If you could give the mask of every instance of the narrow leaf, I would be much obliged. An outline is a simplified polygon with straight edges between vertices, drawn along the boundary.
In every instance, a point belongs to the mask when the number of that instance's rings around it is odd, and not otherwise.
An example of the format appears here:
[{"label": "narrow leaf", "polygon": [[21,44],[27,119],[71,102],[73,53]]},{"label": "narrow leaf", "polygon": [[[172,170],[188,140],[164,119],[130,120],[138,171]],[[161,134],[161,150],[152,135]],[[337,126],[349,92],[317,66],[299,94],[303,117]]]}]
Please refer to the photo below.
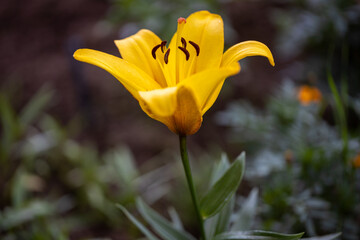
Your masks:
[{"label": "narrow leaf", "polygon": [[335,233],[322,236],[313,237],[307,238],[303,238],[303,240],[332,240],[338,238],[341,234],[341,232],[337,233]]},{"label": "narrow leaf", "polygon": [[286,234],[267,231],[257,230],[253,230],[255,231],[247,231],[229,232],[218,235],[213,239],[216,240],[296,240],[300,239],[303,234],[304,233],[292,234]]},{"label": "narrow leaf", "polygon": [[160,240],[152,234],[144,225],[140,222],[130,213],[126,210],[126,208],[119,204],[116,204],[116,205],[128,218],[146,237],[150,240]]},{"label": "narrow leaf", "polygon": [[159,235],[165,239],[170,240],[195,240],[195,238],[188,233],[177,229],[168,221],[149,207],[139,198],[136,200],[136,204],[139,211],[142,216],[152,227]]},{"label": "narrow leaf", "polygon": [[168,209],[168,212],[170,217],[172,221],[173,226],[177,229],[179,230],[183,230],[184,229],[183,226],[182,222],[176,210],[174,210],[176,209],[172,207]]},{"label": "narrow leaf", "polygon": [[231,198],[236,191],[240,183],[244,173],[245,159],[245,153],[243,152],[234,162],[203,198],[200,203],[200,210],[203,218],[206,219],[213,216],[221,210],[231,199]]},{"label": "narrow leaf", "polygon": [[256,212],[258,196],[258,189],[254,188],[250,193],[248,197],[241,207],[240,211],[236,214],[236,219],[233,224],[231,228],[231,231],[242,231],[250,228],[254,220]]},{"label": "narrow leaf", "polygon": [[[2,135],[0,139],[0,163],[7,160],[14,145],[14,142],[19,134],[20,130],[20,128],[16,114],[10,103],[10,101],[6,96],[1,93],[0,94],[0,121],[2,128]],[[5,166],[7,165],[2,165]]]},{"label": "narrow leaf", "polygon": [[230,218],[234,208],[235,204],[235,197],[234,194],[231,198],[231,199],[219,213],[218,218],[218,220],[216,226],[215,235],[226,231],[227,230],[230,223]]},{"label": "narrow leaf", "polygon": [[225,171],[229,169],[230,165],[229,160],[226,154],[224,152],[221,156],[221,160],[220,161],[214,168],[211,175],[210,186],[209,185],[210,189],[222,176],[225,172]]},{"label": "narrow leaf", "polygon": [[[206,235],[208,239],[212,239],[213,237],[214,236],[227,230],[228,226],[230,222],[230,218],[235,204],[235,199],[232,195],[232,199],[225,205],[221,211],[212,217],[208,219],[205,223],[205,229]],[[215,182],[219,180],[224,173],[230,166],[230,164],[226,154],[222,154],[220,162],[214,166],[214,170],[212,172],[210,184],[210,189],[215,183]]]},{"label": "narrow leaf", "polygon": [[47,87],[44,87],[32,98],[22,110],[20,114],[20,121],[23,126],[27,126],[27,125],[32,123],[39,115],[49,104],[53,96],[53,92],[49,91]]}]

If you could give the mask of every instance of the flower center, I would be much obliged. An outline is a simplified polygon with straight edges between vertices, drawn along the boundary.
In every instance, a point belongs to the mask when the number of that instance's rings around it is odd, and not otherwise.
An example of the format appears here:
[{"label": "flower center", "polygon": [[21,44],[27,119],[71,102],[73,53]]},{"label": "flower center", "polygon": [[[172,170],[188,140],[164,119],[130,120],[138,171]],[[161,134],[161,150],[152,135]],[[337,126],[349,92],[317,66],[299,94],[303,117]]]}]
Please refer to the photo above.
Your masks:
[{"label": "flower center", "polygon": [[[181,38],[181,42],[182,46],[178,46],[179,49],[185,54],[186,60],[187,61],[188,61],[190,57],[190,53],[187,49],[187,42],[182,36]],[[156,53],[159,48],[161,49],[162,53],[164,53],[167,41],[162,41],[162,42],[154,47],[153,48],[151,52],[154,59],[156,60]],[[199,56],[200,50],[200,49],[199,45],[192,41],[188,41],[189,44],[194,48],[196,52],[196,56]],[[164,55],[164,61],[167,65],[170,52],[170,48],[168,48]]]}]

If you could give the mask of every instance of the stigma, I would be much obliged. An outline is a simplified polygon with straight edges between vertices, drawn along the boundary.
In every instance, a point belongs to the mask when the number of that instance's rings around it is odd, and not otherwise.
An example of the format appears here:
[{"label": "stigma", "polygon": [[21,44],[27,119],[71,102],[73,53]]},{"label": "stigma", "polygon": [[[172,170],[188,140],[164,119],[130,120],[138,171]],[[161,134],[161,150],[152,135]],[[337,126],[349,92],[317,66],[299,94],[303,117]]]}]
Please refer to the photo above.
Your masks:
[{"label": "stigma", "polygon": [[186,19],[182,17],[178,18],[177,23],[178,21],[178,24],[186,23]]}]

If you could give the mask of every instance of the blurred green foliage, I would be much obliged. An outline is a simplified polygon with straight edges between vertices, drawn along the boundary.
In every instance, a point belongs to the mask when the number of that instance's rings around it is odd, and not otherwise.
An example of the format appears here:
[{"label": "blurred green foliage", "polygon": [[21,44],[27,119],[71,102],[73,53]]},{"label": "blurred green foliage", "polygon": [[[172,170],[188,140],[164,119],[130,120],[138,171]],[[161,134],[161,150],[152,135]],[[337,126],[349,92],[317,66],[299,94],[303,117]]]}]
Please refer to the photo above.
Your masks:
[{"label": "blurred green foliage", "polygon": [[[360,199],[360,171],[353,166],[352,161],[360,150],[360,126],[356,125],[349,128],[348,139],[343,139],[340,126],[328,123],[333,117],[328,112],[339,114],[338,109],[333,105],[332,93],[324,93],[323,103],[304,106],[297,99],[297,89],[292,82],[285,82],[281,89],[269,99],[263,111],[252,106],[248,102],[240,101],[231,103],[227,110],[220,112],[217,116],[218,123],[229,128],[229,141],[235,145],[247,149],[250,157],[245,175],[246,179],[254,186],[261,186],[261,194],[260,215],[257,224],[267,229],[295,232],[304,231],[308,236],[312,236],[341,231],[344,239],[357,239],[360,235],[359,229]],[[358,111],[354,103],[360,100],[350,101],[346,111]],[[360,114],[355,118],[360,119]]]},{"label": "blurred green foliage", "polygon": [[[45,111],[54,98],[55,93],[45,86],[24,106],[18,111],[4,91],[0,93],[1,139],[0,178],[1,189],[0,208],[0,235],[2,239],[66,239],[83,231],[88,231],[92,226],[112,231],[119,230],[119,224],[126,224],[113,203],[120,203],[126,205],[132,204],[139,193],[149,202],[155,202],[170,189],[170,182],[176,174],[176,166],[171,165],[158,168],[151,165],[151,170],[144,176],[139,175],[142,170],[138,168],[130,151],[123,146],[100,153],[93,144],[76,140],[76,136],[81,127],[81,121],[77,117],[64,127]],[[128,231],[120,232],[125,236],[136,232],[129,227]],[[96,236],[96,231],[87,235]],[[159,162],[154,158],[153,164]]]},{"label": "blurred green foliage", "polygon": [[336,81],[340,82],[342,78],[346,76],[349,87],[347,92],[354,97],[360,90],[360,82],[359,84],[360,72],[359,68],[360,62],[360,58],[358,53],[360,50],[360,8],[358,2],[354,0],[280,0],[277,7],[274,7],[271,12],[272,19],[277,29],[276,42],[276,48],[278,56],[291,63],[288,68],[287,74],[293,79],[300,81],[319,81],[326,84],[326,69],[330,64]]},{"label": "blurred green foliage", "polygon": [[172,0],[174,1],[160,0],[151,1],[143,0],[111,0],[111,7],[109,10],[107,19],[111,22],[125,24],[122,26],[126,36],[126,31],[130,31],[133,33],[140,28],[150,29],[163,38],[170,40],[173,34],[176,30],[177,19],[182,16],[185,17],[198,10],[208,10],[214,12],[218,12],[220,4],[218,0],[202,0],[198,1],[186,0]]}]

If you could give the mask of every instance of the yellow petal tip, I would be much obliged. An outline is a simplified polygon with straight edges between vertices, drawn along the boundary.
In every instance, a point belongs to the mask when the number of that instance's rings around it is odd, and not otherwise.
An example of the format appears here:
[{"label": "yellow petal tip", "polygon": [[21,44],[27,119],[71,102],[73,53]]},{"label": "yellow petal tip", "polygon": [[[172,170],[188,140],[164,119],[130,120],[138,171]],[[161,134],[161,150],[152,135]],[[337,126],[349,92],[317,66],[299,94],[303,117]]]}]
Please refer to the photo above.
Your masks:
[{"label": "yellow petal tip", "polygon": [[73,56],[76,60],[80,60],[81,62],[81,58],[85,50],[86,51],[90,49],[78,49],[74,52]]},{"label": "yellow petal tip", "polygon": [[274,59],[272,54],[270,50],[271,49],[268,49],[268,53],[266,57],[268,58],[270,64],[274,67],[275,65]]},{"label": "yellow petal tip", "polygon": [[270,64],[274,67],[275,65],[275,63],[272,57],[271,59],[269,59]]}]

